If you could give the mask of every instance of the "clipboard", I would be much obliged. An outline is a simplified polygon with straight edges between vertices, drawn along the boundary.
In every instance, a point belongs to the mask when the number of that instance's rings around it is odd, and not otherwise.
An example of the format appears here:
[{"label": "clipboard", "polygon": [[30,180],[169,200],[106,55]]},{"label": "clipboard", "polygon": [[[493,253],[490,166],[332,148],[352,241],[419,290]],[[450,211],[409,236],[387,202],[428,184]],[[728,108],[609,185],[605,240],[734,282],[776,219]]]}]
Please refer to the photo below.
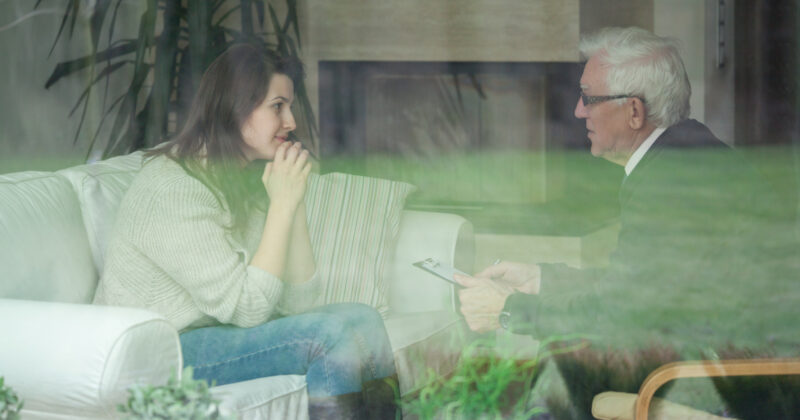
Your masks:
[{"label": "clipboard", "polygon": [[427,259],[413,263],[411,264],[434,275],[441,279],[459,287],[463,287],[459,283],[454,280],[454,274],[469,276],[468,274],[463,272],[448,265],[444,264],[433,258],[427,258]]}]

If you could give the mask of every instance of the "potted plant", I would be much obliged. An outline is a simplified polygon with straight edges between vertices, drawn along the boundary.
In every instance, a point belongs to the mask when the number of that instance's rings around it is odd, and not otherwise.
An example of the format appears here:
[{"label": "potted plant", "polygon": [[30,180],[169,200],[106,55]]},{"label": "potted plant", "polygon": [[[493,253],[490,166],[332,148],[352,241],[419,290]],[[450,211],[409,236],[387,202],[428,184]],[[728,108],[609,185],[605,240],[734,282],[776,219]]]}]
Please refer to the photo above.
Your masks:
[{"label": "potted plant", "polygon": [[205,381],[193,379],[193,372],[191,367],[185,367],[180,380],[173,375],[164,386],[142,385],[133,385],[129,390],[130,395],[126,404],[118,406],[118,411],[123,414],[125,419],[134,420],[151,420],[155,419],[184,420],[221,420],[229,418],[222,415],[219,408],[219,401],[213,398]]},{"label": "potted plant", "polygon": [[4,384],[4,377],[0,376],[0,420],[19,420],[21,411],[23,406],[23,402],[12,388]]},{"label": "potted plant", "polygon": [[[204,71],[217,56],[234,43],[248,43],[285,55],[297,56],[300,46],[296,0],[285,0],[285,15],[281,20],[272,4],[263,0],[147,0],[145,12],[141,15],[138,33],[134,39],[118,36],[114,26],[123,17],[117,15],[123,0],[96,0],[92,2],[64,0],[65,5],[61,25],[53,49],[65,33],[71,36],[79,15],[88,14],[92,48],[88,55],[57,64],[45,85],[46,89],[69,75],[86,72],[88,82],[71,113],[81,110],[80,123],[75,135],[75,142],[80,136],[93,89],[105,89],[104,96],[108,96],[110,80],[127,87],[120,96],[104,100],[102,117],[94,131],[87,155],[93,150],[106,120],[112,121],[108,138],[102,139],[104,158],[154,146],[180,129],[195,90]],[[315,151],[317,132],[314,115],[303,83],[297,83],[296,102],[301,110],[298,121],[303,137],[311,143],[305,146]],[[108,40],[101,45],[101,32],[107,30]]]}]

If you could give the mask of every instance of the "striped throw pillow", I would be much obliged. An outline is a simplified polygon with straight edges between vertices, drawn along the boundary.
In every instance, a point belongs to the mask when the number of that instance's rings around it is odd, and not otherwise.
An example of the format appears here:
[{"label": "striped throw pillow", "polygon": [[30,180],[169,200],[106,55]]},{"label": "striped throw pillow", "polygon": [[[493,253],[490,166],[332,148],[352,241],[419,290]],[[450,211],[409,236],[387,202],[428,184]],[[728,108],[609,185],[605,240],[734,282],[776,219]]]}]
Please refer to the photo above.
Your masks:
[{"label": "striped throw pillow", "polygon": [[413,185],[382,179],[336,173],[321,175],[311,174],[305,199],[307,210],[309,232],[319,274],[324,284],[322,303],[356,302],[371,305],[384,315],[388,312],[388,281],[385,277],[385,272],[394,253],[401,215],[407,195],[416,189]]}]

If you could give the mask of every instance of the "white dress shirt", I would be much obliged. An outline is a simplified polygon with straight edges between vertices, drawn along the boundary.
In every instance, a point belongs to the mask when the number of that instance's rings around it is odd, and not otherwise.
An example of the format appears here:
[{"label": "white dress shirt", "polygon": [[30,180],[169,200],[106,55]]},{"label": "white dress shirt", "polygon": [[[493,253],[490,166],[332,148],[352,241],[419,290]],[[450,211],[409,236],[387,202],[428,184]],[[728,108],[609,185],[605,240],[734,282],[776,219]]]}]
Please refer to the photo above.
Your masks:
[{"label": "white dress shirt", "polygon": [[657,127],[648,137],[634,152],[629,159],[625,166],[626,177],[627,175],[628,177],[633,170],[641,160],[652,145],[655,141],[666,129],[666,128]]}]

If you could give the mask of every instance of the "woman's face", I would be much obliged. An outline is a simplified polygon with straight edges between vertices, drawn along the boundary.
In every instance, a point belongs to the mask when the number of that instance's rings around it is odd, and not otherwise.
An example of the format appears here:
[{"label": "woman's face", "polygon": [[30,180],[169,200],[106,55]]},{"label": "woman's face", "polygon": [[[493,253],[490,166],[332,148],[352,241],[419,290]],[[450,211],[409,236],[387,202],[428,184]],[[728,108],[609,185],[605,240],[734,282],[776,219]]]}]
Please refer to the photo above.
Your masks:
[{"label": "woman's face", "polygon": [[293,88],[293,83],[288,76],[281,74],[275,74],[271,78],[265,100],[255,108],[242,127],[242,136],[245,143],[243,151],[248,162],[258,159],[272,160],[279,145],[286,141],[289,133],[297,127],[291,109],[291,105],[294,99]]}]

